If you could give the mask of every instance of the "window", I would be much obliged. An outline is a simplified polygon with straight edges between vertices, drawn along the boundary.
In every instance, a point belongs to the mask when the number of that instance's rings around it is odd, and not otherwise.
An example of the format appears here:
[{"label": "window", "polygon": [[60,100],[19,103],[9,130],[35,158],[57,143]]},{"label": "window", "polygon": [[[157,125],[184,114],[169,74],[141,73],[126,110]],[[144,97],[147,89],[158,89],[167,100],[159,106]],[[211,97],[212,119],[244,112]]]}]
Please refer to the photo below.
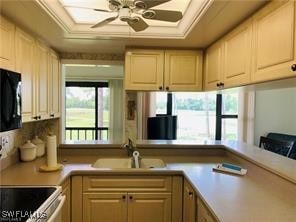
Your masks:
[{"label": "window", "polygon": [[108,86],[108,82],[66,82],[66,123],[65,134],[66,140],[108,140],[108,135],[110,120],[109,115],[110,117],[110,94]]},{"label": "window", "polygon": [[185,140],[204,139],[214,139],[215,133],[215,94],[201,93],[173,93],[173,114],[178,116],[177,139]]},{"label": "window", "polygon": [[169,114],[171,108],[172,114],[177,115],[178,120],[177,127],[177,140],[184,140],[209,139],[225,140],[238,139],[238,91],[236,90],[222,92],[223,94],[197,92],[195,93],[191,92],[189,93],[185,92],[171,93],[157,92],[155,98],[155,108],[156,114]]}]

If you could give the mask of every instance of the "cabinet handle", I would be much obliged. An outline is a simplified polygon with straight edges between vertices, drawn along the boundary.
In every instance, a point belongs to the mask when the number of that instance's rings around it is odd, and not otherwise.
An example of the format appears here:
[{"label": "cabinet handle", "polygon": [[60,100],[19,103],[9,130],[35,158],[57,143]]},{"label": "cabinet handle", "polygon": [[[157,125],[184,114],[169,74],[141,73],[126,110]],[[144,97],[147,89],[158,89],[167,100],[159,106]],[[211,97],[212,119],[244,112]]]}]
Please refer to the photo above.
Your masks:
[{"label": "cabinet handle", "polygon": [[38,117],[39,121],[41,119],[41,115],[39,115]]},{"label": "cabinet handle", "polygon": [[219,87],[220,85],[220,83],[217,83],[216,86]]},{"label": "cabinet handle", "polygon": [[32,119],[37,120],[38,118],[38,116],[34,116],[33,118],[32,116]]},{"label": "cabinet handle", "polygon": [[50,114],[50,117],[54,118],[52,117],[56,116],[54,114]]},{"label": "cabinet handle", "polygon": [[166,90],[169,91],[169,87],[167,85]]},{"label": "cabinet handle", "polygon": [[126,195],[123,195],[122,198],[124,200],[126,200]]},{"label": "cabinet handle", "polygon": [[161,86],[159,86],[159,90],[162,90],[164,88]]},{"label": "cabinet handle", "polygon": [[133,196],[129,196],[129,199],[132,200],[133,200]]},{"label": "cabinet handle", "polygon": [[292,71],[294,71],[295,73],[296,69],[296,64],[293,64],[291,67]]}]

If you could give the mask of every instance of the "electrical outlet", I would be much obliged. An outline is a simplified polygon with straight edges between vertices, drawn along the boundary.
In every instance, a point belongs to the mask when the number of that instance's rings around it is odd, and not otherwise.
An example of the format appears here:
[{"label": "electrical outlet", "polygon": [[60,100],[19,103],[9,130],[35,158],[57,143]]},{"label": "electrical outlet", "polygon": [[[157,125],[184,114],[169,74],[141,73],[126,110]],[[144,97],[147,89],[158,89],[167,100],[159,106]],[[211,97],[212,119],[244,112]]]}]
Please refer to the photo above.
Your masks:
[{"label": "electrical outlet", "polygon": [[7,154],[9,150],[8,151],[9,145],[9,136],[7,135],[0,137],[0,158],[3,158],[7,157]]}]

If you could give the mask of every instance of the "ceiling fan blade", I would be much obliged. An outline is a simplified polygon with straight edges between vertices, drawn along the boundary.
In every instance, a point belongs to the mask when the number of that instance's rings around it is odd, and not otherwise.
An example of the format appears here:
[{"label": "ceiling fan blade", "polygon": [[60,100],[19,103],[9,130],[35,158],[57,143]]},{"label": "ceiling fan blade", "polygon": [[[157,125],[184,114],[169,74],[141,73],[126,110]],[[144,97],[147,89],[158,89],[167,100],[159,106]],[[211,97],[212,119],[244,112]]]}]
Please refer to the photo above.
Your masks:
[{"label": "ceiling fan blade", "polygon": [[148,28],[148,24],[142,19],[143,18],[137,17],[137,20],[132,20],[128,22],[129,26],[135,31],[137,32],[142,31]]},{"label": "ceiling fan blade", "polygon": [[135,0],[134,3],[137,7],[144,9],[148,9],[154,7],[158,5],[163,4],[172,0]]},{"label": "ceiling fan blade", "polygon": [[68,8],[75,8],[86,9],[102,12],[112,12],[114,11],[110,11],[102,9],[98,9],[89,7],[77,6],[70,6],[66,5],[63,7]]},{"label": "ceiling fan blade", "polygon": [[103,26],[117,19],[119,17],[117,16],[115,17],[111,17],[99,22],[100,23],[94,24],[96,25],[91,26],[91,28],[95,28]]},{"label": "ceiling fan blade", "polygon": [[178,11],[161,10],[160,10],[154,9],[153,10],[156,14],[152,18],[148,18],[146,19],[157,20],[171,22],[177,22],[182,19],[183,15],[182,16],[182,12]]}]

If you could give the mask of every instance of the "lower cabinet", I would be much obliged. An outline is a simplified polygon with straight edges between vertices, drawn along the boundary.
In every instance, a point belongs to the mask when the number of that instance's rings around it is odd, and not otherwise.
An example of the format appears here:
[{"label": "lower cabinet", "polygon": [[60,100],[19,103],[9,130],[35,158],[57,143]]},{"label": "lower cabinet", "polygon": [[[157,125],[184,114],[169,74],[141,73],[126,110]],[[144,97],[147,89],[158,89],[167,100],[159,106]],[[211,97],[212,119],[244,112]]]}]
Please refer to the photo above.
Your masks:
[{"label": "lower cabinet", "polygon": [[[155,222],[172,222],[176,221],[181,222],[182,208],[182,199],[180,202],[178,194],[182,192],[182,184],[179,179],[174,179],[174,176],[140,176],[136,175],[122,176],[117,176],[84,176],[82,179],[82,214],[82,221],[85,222]],[[177,193],[175,197],[173,197],[174,193]]]},{"label": "lower cabinet", "polygon": [[184,182],[183,195],[183,222],[196,222],[197,207],[196,196],[195,192],[191,185],[185,180]]},{"label": "lower cabinet", "polygon": [[83,195],[83,222],[89,221],[88,222],[92,221],[125,222],[127,221],[127,193],[87,193]]},{"label": "lower cabinet", "polygon": [[146,222],[171,222],[171,193],[93,193],[87,193],[83,195],[83,221],[86,222],[96,221],[109,222],[139,222],[137,221]]},{"label": "lower cabinet", "polygon": [[62,209],[62,222],[71,222],[71,188],[70,179],[67,179],[62,185],[62,194],[65,195],[66,199],[64,205]]},{"label": "lower cabinet", "polygon": [[197,217],[197,222],[216,222],[217,220],[215,218],[200,198],[198,198],[197,203],[198,208]]},{"label": "lower cabinet", "polygon": [[183,222],[215,222],[217,221],[213,215],[203,202],[197,195],[195,191],[188,181],[184,180],[183,193]]}]

